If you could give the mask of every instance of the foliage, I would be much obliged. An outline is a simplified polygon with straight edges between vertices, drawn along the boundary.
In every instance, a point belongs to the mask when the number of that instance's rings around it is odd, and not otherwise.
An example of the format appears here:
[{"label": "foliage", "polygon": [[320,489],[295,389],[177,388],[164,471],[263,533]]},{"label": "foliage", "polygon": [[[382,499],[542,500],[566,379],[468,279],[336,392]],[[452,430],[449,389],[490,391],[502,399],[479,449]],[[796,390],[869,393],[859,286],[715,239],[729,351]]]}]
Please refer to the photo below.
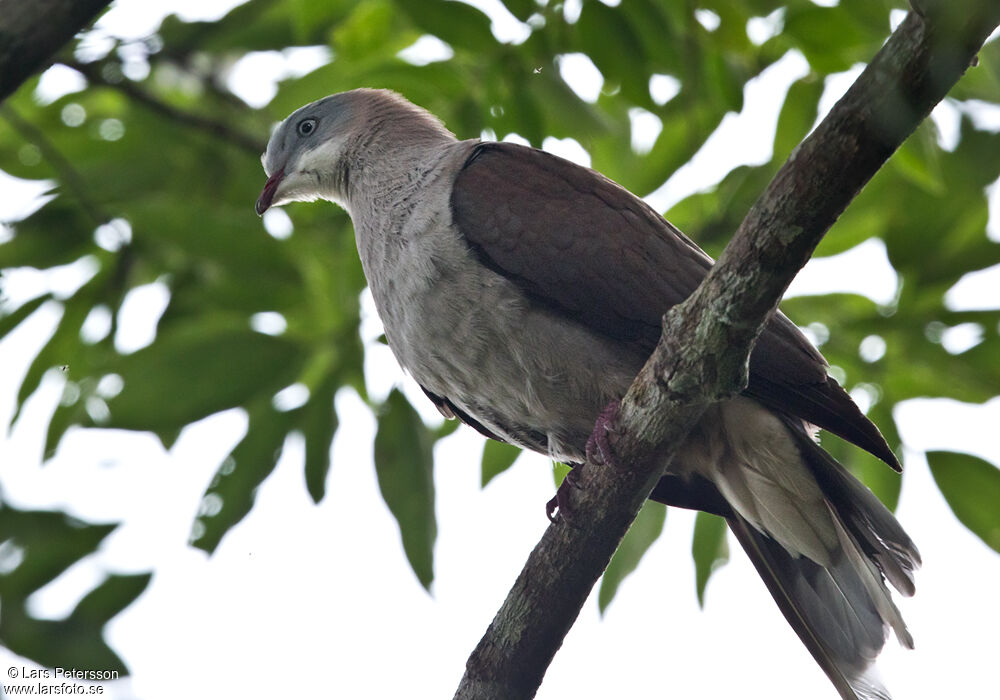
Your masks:
[{"label": "foliage", "polygon": [[981,537],[984,542],[1000,553],[1000,527],[994,509],[983,505],[1000,503],[1000,470],[988,462],[970,455],[960,453],[936,451],[927,453],[927,457],[934,478],[955,514],[967,527]]},{"label": "foliage", "polygon": [[[241,406],[249,416],[249,432],[222,464],[209,492],[218,508],[203,509],[193,544],[210,552],[252,506],[256,488],[272,469],[290,431],[304,435],[306,484],[314,500],[322,500],[337,418],[332,398],[342,386],[366,396],[358,302],[364,283],[347,215],[332,206],[288,206],[295,230],[287,237],[271,237],[251,211],[264,178],[257,160],[270,126],[309,100],[361,85],[392,88],[434,112],[460,137],[519,135],[539,147],[546,136],[575,139],[591,153],[594,167],[641,195],[653,191],[696,153],[728,113],[742,109],[745,84],[794,49],[809,61],[809,74],[795,82],[784,99],[770,162],[733,169],[717,186],[678,203],[667,216],[716,255],[776,169],[815,122],[826,78],[872,56],[885,39],[894,2],[847,0],[826,8],[805,0],[683,3],[626,0],[616,7],[585,0],[578,16],[558,1],[506,0],[505,5],[524,25],[528,37],[518,44],[495,40],[485,14],[452,0],[293,1],[250,0],[215,22],[186,23],[170,16],[147,42],[119,42],[100,57],[77,52],[86,34],[59,59],[87,76],[87,88],[41,105],[30,81],[0,110],[0,168],[20,178],[54,180],[56,197],[13,227],[0,252],[0,268],[52,269],[84,260],[94,272],[70,294],[48,293],[1,310],[0,335],[12,332],[43,305],[60,309],[59,326],[34,359],[17,396],[18,411],[48,375],[64,383],[64,398],[51,417],[45,449],[51,455],[70,426],[153,431],[167,448],[187,424],[224,409]],[[951,96],[962,116],[957,144],[944,147],[931,124],[924,125],[861,194],[822,244],[819,255],[837,254],[871,238],[881,238],[900,280],[897,298],[885,307],[853,294],[793,298],[785,312],[820,331],[823,350],[852,387],[871,398],[871,413],[895,449],[901,445],[891,410],[899,401],[928,395],[981,403],[1000,393],[1000,309],[956,310],[944,304],[945,293],[967,273],[1000,263],[1000,245],[988,239],[985,188],[1000,176],[1000,137],[970,118],[970,101],[997,101],[1000,94],[1000,42],[991,43]],[[0,561],[16,549],[21,559],[0,571],[4,610],[0,641],[41,663],[102,667],[113,664],[78,658],[81,648],[111,654],[99,639],[99,627],[143,589],[144,577],[110,577],[64,623],[45,622],[12,612],[26,596],[98,546],[109,526],[69,528],[53,513],[23,513],[4,505],[0,517]],[[449,431],[428,429],[396,391],[372,409],[380,422],[374,450],[383,496],[399,522],[405,549],[421,584],[431,584],[435,533],[431,449]],[[305,76],[281,81],[269,104],[253,109],[228,90],[227,74],[249,52],[328,46],[333,59]],[[996,549],[995,466],[938,455],[931,461],[937,481],[959,518]],[[170,291],[152,343],[136,351],[116,344],[120,310],[133,291],[154,282]],[[662,509],[644,514],[612,566],[599,596],[602,609],[663,527]],[[726,559],[724,528],[707,516],[699,519],[693,547],[701,599],[712,569]],[[824,444],[894,506],[900,481],[880,464],[831,438]],[[588,55],[605,79],[595,103],[580,98],[560,75],[560,58],[572,52]],[[397,54],[428,33],[450,45],[452,57],[418,66]],[[654,115],[663,126],[648,153],[633,150],[630,117],[638,108]],[[483,483],[511,465],[517,453],[494,445],[482,455]],[[980,330],[979,344],[956,351],[941,342],[949,330],[966,323]],[[679,91],[665,102],[650,95],[652,76],[672,76]],[[293,384],[309,393],[304,403],[289,409],[273,396]],[[255,330],[264,312],[281,315],[284,330]],[[759,44],[749,39],[747,23],[773,29]],[[94,316],[111,319],[103,334],[88,332]]]}]

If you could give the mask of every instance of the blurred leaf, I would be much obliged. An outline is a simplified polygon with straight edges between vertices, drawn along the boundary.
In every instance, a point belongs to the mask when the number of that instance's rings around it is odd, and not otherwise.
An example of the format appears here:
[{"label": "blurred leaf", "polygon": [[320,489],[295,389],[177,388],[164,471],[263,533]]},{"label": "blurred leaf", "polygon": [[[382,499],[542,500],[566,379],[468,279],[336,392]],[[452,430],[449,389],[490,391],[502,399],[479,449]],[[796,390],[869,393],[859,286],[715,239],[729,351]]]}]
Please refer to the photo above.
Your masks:
[{"label": "blurred leaf", "polygon": [[940,167],[939,155],[940,151],[936,141],[936,128],[932,122],[924,121],[892,156],[890,163],[899,170],[902,175],[929,193],[940,195],[944,193],[945,188]]},{"label": "blurred leaf", "polygon": [[666,515],[666,507],[656,502],[647,501],[640,510],[635,520],[620,544],[603,575],[598,595],[599,610],[603,614],[614,597],[622,582],[634,571],[649,548],[662,532]]},{"label": "blurred leaf", "polygon": [[488,17],[478,9],[454,0],[396,0],[397,5],[407,14],[417,26],[456,48],[461,48],[474,52],[481,52],[497,43],[492,33]]},{"label": "blurred leaf", "polygon": [[110,576],[81,600],[67,619],[59,620],[41,620],[28,615],[26,601],[33,592],[55,579],[72,565],[94,552],[102,540],[115,529],[116,525],[92,525],[75,520],[62,513],[53,511],[22,511],[0,503],[0,559],[4,565],[0,574],[0,597],[3,601],[3,614],[0,618],[0,643],[13,652],[50,667],[106,669],[124,671],[124,665],[103,639],[102,630],[105,624],[144,590],[150,579],[150,574],[130,576]]},{"label": "blurred leaf", "polygon": [[125,357],[113,368],[124,380],[124,389],[110,403],[113,426],[124,428],[154,430],[184,425],[221,410],[239,405],[261,394],[272,394],[295,380],[305,360],[303,348],[284,338],[262,334],[224,322],[194,324],[173,328],[158,339],[157,343]]},{"label": "blurred leaf", "polygon": [[24,551],[24,562],[12,570],[0,575],[0,595],[5,599],[23,599],[35,590],[52,581],[74,563],[95,550],[100,542],[115,529],[116,525],[91,525],[72,519],[64,513],[53,511],[22,511],[5,504],[0,509],[0,541],[9,542]]},{"label": "blurred leaf", "polygon": [[305,477],[307,488],[314,502],[319,503],[325,495],[325,481],[332,463],[332,442],[338,426],[338,419],[334,406],[334,398],[338,385],[337,377],[331,376],[312,392],[308,403],[301,408],[302,416],[300,426],[305,438]]},{"label": "blurred leaf", "polygon": [[0,314],[0,338],[2,338],[19,326],[22,322],[43,304],[48,301],[52,300],[52,294],[44,294],[24,303],[14,310],[8,313]]},{"label": "blurred leaf", "polygon": [[0,246],[0,268],[28,266],[44,269],[73,262],[92,249],[92,233],[95,226],[79,207],[79,203],[63,198],[58,198],[16,225],[14,238]]},{"label": "blurred leaf", "polygon": [[332,43],[339,57],[367,61],[376,56],[391,57],[414,42],[418,37],[415,31],[405,32],[400,30],[395,4],[390,0],[371,1],[359,3],[348,17],[334,28],[332,36]]},{"label": "blurred leaf", "polygon": [[521,449],[510,444],[488,439],[485,443],[481,463],[481,486],[485,487],[492,479],[512,466],[521,453]]},{"label": "blurred leaf", "polygon": [[435,441],[445,438],[458,430],[462,425],[462,423],[456,419],[445,419],[441,424],[434,432],[434,437]]},{"label": "blurred leaf", "polygon": [[718,255],[737,229],[746,212],[771,177],[772,171],[766,166],[739,166],[728,173],[719,185],[708,191],[695,194],[683,200],[667,212],[667,218],[682,230],[686,232],[711,254]]},{"label": "blurred leaf", "polygon": [[[784,19],[784,35],[801,50],[813,68],[824,73],[833,73],[847,70],[856,62],[868,60],[878,44],[872,45],[873,36],[857,21],[851,12],[842,6],[824,7],[807,4],[803,4],[787,9]],[[884,40],[884,35],[875,40]]]},{"label": "blurred leaf", "polygon": [[[897,508],[902,481],[900,475],[882,461],[863,450],[830,433],[821,432],[820,445],[865,484],[892,512]],[[880,400],[868,413],[868,417],[872,420],[882,433],[888,445],[896,452],[900,451],[901,442],[894,420],[890,411],[892,405]]]},{"label": "blurred leaf", "polygon": [[952,98],[960,100],[968,100],[972,99],[995,102],[1000,94],[1000,46],[995,40],[986,44],[978,55],[979,64],[969,69],[949,94]]},{"label": "blurred leaf", "polygon": [[630,2],[619,5],[618,9],[628,24],[632,34],[639,42],[642,48],[642,55],[647,56],[647,64],[642,73],[676,73],[680,70],[682,62],[681,53],[684,42],[682,33],[683,27],[678,27],[669,15],[670,7],[653,0],[631,0]]},{"label": "blurred leaf", "polygon": [[79,367],[87,357],[86,346],[81,347],[80,330],[92,307],[93,296],[101,281],[99,276],[86,283],[71,299],[64,302],[62,316],[53,335],[34,358],[21,384],[18,394],[16,419],[28,396],[37,389],[44,375],[53,368],[66,366],[72,375],[79,377],[93,367]]},{"label": "blurred leaf", "polygon": [[434,507],[432,437],[429,430],[398,389],[393,390],[378,411],[378,430],[375,437],[374,452],[377,476],[383,498],[399,524],[403,546],[413,571],[422,585],[428,589],[433,579],[433,549],[437,534]]},{"label": "blurred leaf", "polygon": [[696,580],[696,591],[699,603],[703,608],[705,592],[709,578],[715,570],[727,563],[729,558],[729,549],[726,535],[728,527],[724,518],[704,512],[697,512],[692,543],[692,553],[695,566]]},{"label": "blurred leaf", "polygon": [[210,553],[214,552],[223,536],[249,512],[253,504],[257,488],[272,471],[280,458],[287,433],[292,427],[292,415],[274,411],[269,400],[258,400],[248,408],[248,426],[246,435],[223,461],[204,496],[192,534],[192,545]]},{"label": "blurred leaf", "polygon": [[69,624],[79,628],[82,633],[79,646],[81,660],[78,665],[96,669],[107,669],[114,668],[124,672],[124,667],[115,654],[108,649],[107,653],[97,654],[98,649],[87,649],[83,643],[85,635],[95,628],[99,628],[110,619],[130,605],[146,588],[152,577],[151,573],[131,575],[112,575],[82,598],[67,620]]},{"label": "blurred leaf", "polygon": [[649,94],[646,76],[645,59],[642,45],[625,18],[621,7],[614,8],[593,0],[584,4],[575,28],[574,37],[578,43],[576,48],[589,56],[610,85],[605,85],[605,91],[619,85],[625,96],[635,104],[649,108],[654,106]]},{"label": "blurred leaf", "polygon": [[934,479],[956,517],[991,548],[1000,553],[1000,510],[997,506],[1000,501],[1000,469],[985,460],[966,454],[941,451],[934,451],[926,455]]},{"label": "blurred leaf", "polygon": [[728,112],[740,112],[743,108],[743,88],[745,81],[749,76],[744,74],[741,66],[729,60],[729,56],[719,51],[711,51],[704,54],[704,64],[702,69],[705,77],[705,87],[710,88],[715,103],[722,109]]},{"label": "blurred leaf", "polygon": [[326,28],[334,24],[355,4],[353,0],[327,0],[321,3],[296,0],[289,2],[276,2],[272,0],[251,0],[234,8],[217,22],[182,22],[172,15],[165,20],[157,32],[168,50],[184,55],[193,51],[220,52],[237,50],[250,51],[281,50],[291,46],[323,43]]},{"label": "blurred leaf", "polygon": [[824,83],[813,73],[796,81],[790,86],[777,122],[774,143],[774,153],[779,158],[787,158],[795,147],[806,137],[816,120],[819,100],[825,87]]},{"label": "blurred leaf", "polygon": [[538,10],[535,0],[503,0],[503,3],[511,13],[513,15],[522,22],[525,21]]}]

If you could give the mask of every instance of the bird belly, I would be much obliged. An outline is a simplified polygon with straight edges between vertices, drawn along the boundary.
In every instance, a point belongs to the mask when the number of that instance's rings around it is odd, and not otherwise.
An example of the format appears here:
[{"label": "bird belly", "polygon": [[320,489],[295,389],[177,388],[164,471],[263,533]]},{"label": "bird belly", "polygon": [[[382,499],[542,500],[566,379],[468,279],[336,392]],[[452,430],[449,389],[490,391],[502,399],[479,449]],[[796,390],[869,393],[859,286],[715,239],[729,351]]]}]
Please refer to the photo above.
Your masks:
[{"label": "bird belly", "polygon": [[[461,239],[444,222],[431,220],[421,223],[422,233],[407,232],[397,249],[378,251],[380,274],[367,276],[390,346],[401,365],[429,392],[443,397],[498,436],[514,444],[547,454],[560,461],[582,462],[585,445],[599,411],[610,401],[622,396],[646,359],[638,352],[591,330],[530,299],[513,282],[479,263]],[[366,269],[374,263],[370,250],[366,262]]]},{"label": "bird belly", "polygon": [[513,284],[482,268],[474,268],[468,276],[476,279],[449,280],[447,276],[428,286],[414,308],[420,316],[406,319],[396,328],[386,331],[391,343],[394,335],[400,336],[398,359],[422,386],[436,395],[442,395],[495,434],[515,444],[544,453],[560,461],[580,462],[597,414],[611,399],[621,398],[645,359],[592,332],[527,299]]}]

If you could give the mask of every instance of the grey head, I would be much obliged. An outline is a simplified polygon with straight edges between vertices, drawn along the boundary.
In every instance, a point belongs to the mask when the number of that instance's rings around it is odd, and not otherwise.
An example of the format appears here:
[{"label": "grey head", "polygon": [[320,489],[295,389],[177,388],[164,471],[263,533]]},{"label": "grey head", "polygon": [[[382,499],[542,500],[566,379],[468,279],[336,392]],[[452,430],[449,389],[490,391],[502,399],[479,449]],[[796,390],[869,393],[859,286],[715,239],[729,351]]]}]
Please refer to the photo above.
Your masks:
[{"label": "grey head", "polygon": [[254,209],[259,216],[272,206],[294,201],[312,201],[320,197],[346,206],[352,171],[363,161],[371,162],[371,155],[425,140],[426,136],[454,139],[435,117],[394,92],[387,90],[361,88],[328,96],[298,109],[276,127],[261,158],[268,179]]}]

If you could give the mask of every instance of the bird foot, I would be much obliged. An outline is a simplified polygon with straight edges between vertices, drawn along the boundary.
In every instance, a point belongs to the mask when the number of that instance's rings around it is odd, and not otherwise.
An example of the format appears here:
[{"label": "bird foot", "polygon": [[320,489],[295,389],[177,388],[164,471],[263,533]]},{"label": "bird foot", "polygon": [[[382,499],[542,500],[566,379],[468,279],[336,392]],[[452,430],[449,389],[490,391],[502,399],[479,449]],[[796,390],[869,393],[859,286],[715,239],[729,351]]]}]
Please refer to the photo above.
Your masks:
[{"label": "bird foot", "polygon": [[609,440],[609,434],[619,435],[615,424],[618,417],[621,401],[616,399],[610,402],[601,412],[595,422],[594,429],[586,444],[585,450],[587,461],[592,463],[599,464],[615,465],[614,453]]},{"label": "bird foot", "polygon": [[572,509],[570,505],[570,497],[571,489],[577,489],[581,488],[579,481],[583,465],[571,465],[570,469],[557,489],[556,493],[546,504],[546,514],[551,523],[556,524],[564,520],[568,522],[572,520]]},{"label": "bird foot", "polygon": [[[593,464],[615,466],[614,453],[609,440],[609,435],[620,435],[615,425],[620,407],[620,400],[613,400],[601,412],[595,422],[594,430],[588,439],[585,447],[586,461]],[[555,524],[563,520],[571,521],[573,516],[570,498],[573,489],[581,489],[580,480],[583,469],[583,465],[570,465],[571,469],[557,489],[556,494],[546,504],[546,514],[550,521]]]}]

